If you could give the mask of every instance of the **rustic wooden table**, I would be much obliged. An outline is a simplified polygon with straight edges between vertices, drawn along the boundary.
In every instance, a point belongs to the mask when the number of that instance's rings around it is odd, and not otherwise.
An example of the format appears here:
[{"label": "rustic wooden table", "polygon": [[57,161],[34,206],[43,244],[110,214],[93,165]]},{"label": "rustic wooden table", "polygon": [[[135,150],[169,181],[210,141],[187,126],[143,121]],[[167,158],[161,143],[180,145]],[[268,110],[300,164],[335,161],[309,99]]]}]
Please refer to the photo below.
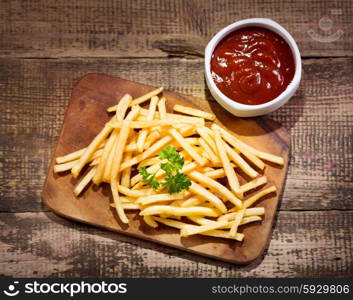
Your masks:
[{"label": "rustic wooden table", "polygon": [[[353,275],[353,17],[353,1],[253,1],[162,1],[119,1],[7,0],[0,3],[0,99],[1,103],[0,140],[0,276],[47,276],[166,277],[293,277],[305,276],[326,277],[330,276],[347,277]],[[289,103],[268,117],[278,121],[290,132],[292,145],[291,158],[287,181],[269,247],[262,257],[248,266],[237,266],[197,256],[177,250],[68,221],[53,214],[44,207],[40,196],[51,153],[60,128],[73,84],[83,75],[90,72],[101,72],[212,100],[205,85],[203,69],[203,49],[212,35],[227,24],[247,17],[269,17],[280,23],[291,32],[297,41],[303,57],[303,76],[300,89]]]}]

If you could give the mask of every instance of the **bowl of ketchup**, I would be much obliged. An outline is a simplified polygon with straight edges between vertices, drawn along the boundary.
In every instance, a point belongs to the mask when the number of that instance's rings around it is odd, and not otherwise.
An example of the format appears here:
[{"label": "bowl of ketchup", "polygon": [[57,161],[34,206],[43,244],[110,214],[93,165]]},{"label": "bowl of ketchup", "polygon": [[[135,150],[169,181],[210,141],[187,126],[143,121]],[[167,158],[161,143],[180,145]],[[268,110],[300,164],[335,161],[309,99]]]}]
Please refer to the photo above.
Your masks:
[{"label": "bowl of ketchup", "polygon": [[220,105],[233,114],[240,117],[250,117],[263,115],[272,112],[286,103],[294,94],[300,84],[302,68],[300,52],[294,39],[282,26],[272,20],[263,18],[254,18],[239,21],[224,28],[213,37],[206,47],[205,52],[205,74],[208,87],[211,93]]}]

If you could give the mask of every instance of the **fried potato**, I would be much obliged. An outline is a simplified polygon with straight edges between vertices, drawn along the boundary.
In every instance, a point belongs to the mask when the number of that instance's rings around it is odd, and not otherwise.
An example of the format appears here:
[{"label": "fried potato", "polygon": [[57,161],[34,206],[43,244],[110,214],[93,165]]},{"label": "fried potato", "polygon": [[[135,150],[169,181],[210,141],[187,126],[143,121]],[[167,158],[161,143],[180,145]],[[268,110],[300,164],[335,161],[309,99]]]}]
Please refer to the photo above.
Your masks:
[{"label": "fried potato", "polygon": [[194,116],[202,118],[213,121],[217,118],[216,117],[214,114],[203,111],[196,109],[180,105],[176,104],[175,106],[174,104],[173,110],[178,112]]},{"label": "fried potato", "polygon": [[[174,105],[174,113],[168,113],[166,107],[166,97],[157,97],[164,89],[159,88],[133,100],[130,95],[124,95],[117,105],[108,108],[108,112],[115,112],[115,116],[110,119],[87,147],[57,158],[53,171],[57,173],[71,170],[73,177],[79,176],[83,168],[88,165],[88,169],[74,189],[74,195],[79,196],[91,181],[98,185],[102,182],[110,184],[113,201],[110,205],[116,209],[119,219],[124,223],[130,223],[125,211],[137,211],[147,225],[158,230],[159,223],[179,229],[181,238],[197,234],[214,237],[242,241],[246,235],[237,231],[242,225],[261,221],[265,211],[265,207],[253,207],[261,198],[276,191],[275,185],[265,188],[241,201],[243,194],[263,186],[269,180],[264,176],[259,176],[258,170],[266,168],[263,160],[281,165],[285,164],[283,158],[254,148],[240,140],[237,136],[215,124],[207,128],[205,120],[215,120],[215,114],[180,105]],[[171,184],[183,184],[186,189],[176,193],[168,193]],[[173,151],[165,151],[171,156],[167,159],[160,159],[160,152],[168,146],[176,147]],[[240,186],[238,178],[243,173],[252,179]],[[148,110],[138,105],[150,100]],[[220,178],[226,179],[229,185],[224,185]],[[175,182],[169,180],[175,176]]]}]

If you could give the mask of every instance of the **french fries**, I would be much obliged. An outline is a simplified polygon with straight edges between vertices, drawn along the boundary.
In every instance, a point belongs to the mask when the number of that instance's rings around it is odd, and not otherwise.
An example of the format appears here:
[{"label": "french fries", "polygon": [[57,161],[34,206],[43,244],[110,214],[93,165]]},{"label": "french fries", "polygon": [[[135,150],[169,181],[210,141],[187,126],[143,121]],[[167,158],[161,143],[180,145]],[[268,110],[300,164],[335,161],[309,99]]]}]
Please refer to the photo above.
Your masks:
[{"label": "french fries", "polygon": [[[285,164],[282,157],[261,151],[243,142],[236,136],[220,126],[213,124],[209,127],[205,125],[205,120],[215,121],[216,116],[211,113],[180,105],[174,105],[173,110],[182,114],[167,112],[166,105],[167,99],[161,95],[163,88],[159,88],[134,99],[129,95],[124,95],[117,105],[108,108],[107,111],[116,113],[86,148],[56,158],[55,173],[70,171],[74,177],[78,177],[85,166],[89,166],[74,190],[75,196],[79,196],[91,183],[98,185],[103,182],[110,184],[113,201],[110,206],[116,210],[119,218],[123,223],[130,223],[125,211],[137,211],[147,225],[158,229],[158,223],[179,229],[181,238],[197,234],[240,241],[247,237],[239,231],[244,224],[261,221],[266,212],[264,207],[253,206],[263,197],[276,191],[276,187],[272,185],[259,189],[269,183],[265,175],[260,176],[258,170],[264,170],[266,161],[281,165]],[[171,192],[165,183],[167,179],[178,174],[165,168],[167,160],[159,154],[171,146],[182,161],[180,168],[180,178],[189,180],[189,184],[182,191]],[[240,184],[241,173],[248,175],[248,182]],[[150,105],[148,109],[138,106],[148,101]],[[146,179],[148,175],[155,180],[154,185]],[[142,173],[141,168],[147,173]]]},{"label": "french fries", "polygon": [[230,186],[232,191],[240,198],[242,198],[242,191],[241,191],[239,186],[239,182],[234,169],[231,167],[228,155],[227,155],[225,147],[224,142],[221,138],[220,132],[217,128],[214,133],[215,137],[216,145],[222,164]]}]

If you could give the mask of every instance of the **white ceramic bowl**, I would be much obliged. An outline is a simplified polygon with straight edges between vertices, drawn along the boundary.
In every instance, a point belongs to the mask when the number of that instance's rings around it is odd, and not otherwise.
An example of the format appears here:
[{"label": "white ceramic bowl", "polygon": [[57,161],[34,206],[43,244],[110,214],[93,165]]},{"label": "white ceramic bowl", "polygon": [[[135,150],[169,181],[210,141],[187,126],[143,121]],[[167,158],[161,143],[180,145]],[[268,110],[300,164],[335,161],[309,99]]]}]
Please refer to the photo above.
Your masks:
[{"label": "white ceramic bowl", "polygon": [[[229,25],[217,33],[209,42],[205,49],[205,75],[207,84],[210,91],[213,96],[220,105],[234,115],[240,117],[250,117],[263,115],[271,112],[277,109],[283,105],[293,96],[299,85],[301,78],[302,68],[300,52],[296,43],[292,36],[280,25],[271,19],[261,18],[252,18],[239,21]],[[230,33],[236,30],[245,27],[260,27],[268,29],[278,34],[287,42],[291,49],[294,58],[295,66],[295,73],[292,81],[280,95],[274,99],[266,103],[257,105],[247,105],[236,102],[223,94],[216,85],[211,75],[210,61],[215,48],[222,39]]]}]

